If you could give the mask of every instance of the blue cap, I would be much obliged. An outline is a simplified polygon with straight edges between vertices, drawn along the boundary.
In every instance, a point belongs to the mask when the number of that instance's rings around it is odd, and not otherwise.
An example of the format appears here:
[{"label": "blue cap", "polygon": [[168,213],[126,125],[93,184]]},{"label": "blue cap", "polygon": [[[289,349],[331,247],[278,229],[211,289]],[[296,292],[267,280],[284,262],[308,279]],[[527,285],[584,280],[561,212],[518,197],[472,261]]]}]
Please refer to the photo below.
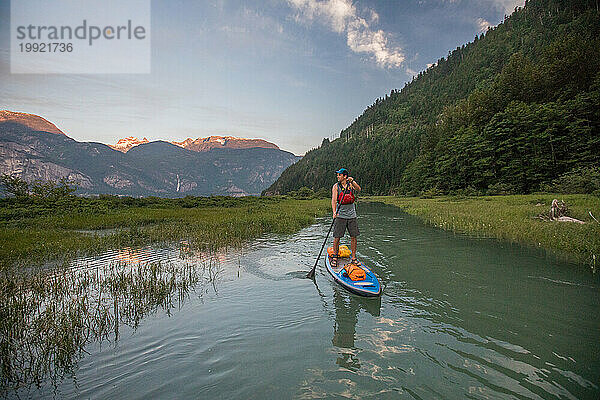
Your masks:
[{"label": "blue cap", "polygon": [[347,169],[343,168],[340,168],[336,173],[342,174],[347,176],[349,174]]}]

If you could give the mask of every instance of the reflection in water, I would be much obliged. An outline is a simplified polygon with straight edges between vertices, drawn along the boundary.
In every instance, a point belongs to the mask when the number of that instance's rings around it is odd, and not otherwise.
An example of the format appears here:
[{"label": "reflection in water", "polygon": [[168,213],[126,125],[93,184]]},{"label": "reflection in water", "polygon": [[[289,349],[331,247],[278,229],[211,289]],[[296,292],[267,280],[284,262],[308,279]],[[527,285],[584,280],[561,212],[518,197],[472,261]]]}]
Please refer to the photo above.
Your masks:
[{"label": "reflection in water", "polygon": [[109,341],[115,343],[119,340],[119,331],[122,324],[136,329],[143,318],[161,309],[168,315],[175,309],[180,309],[191,292],[195,291],[200,297],[209,287],[216,292],[221,269],[218,259],[205,254],[195,255],[195,262],[176,262],[151,260],[160,256],[150,249],[138,249],[124,248],[104,255],[96,259],[75,261],[73,265],[25,272],[5,271],[0,275],[0,348],[1,370],[0,393],[4,395],[12,391],[21,392],[32,386],[41,387],[49,382],[56,387],[67,376],[72,376],[78,361],[86,352],[86,346],[95,342]]},{"label": "reflection in water", "polygon": [[141,249],[133,249],[129,247],[125,247],[117,250],[116,258],[121,262],[128,264],[128,263],[133,264],[137,264],[141,263],[144,258]]},{"label": "reflection in water", "polygon": [[339,349],[339,355],[335,364],[352,371],[358,371],[361,367],[359,358],[355,349],[356,327],[360,310],[363,309],[373,316],[378,317],[380,312],[381,304],[381,298],[364,298],[344,292],[343,289],[335,287],[334,292],[335,320],[332,344]]}]

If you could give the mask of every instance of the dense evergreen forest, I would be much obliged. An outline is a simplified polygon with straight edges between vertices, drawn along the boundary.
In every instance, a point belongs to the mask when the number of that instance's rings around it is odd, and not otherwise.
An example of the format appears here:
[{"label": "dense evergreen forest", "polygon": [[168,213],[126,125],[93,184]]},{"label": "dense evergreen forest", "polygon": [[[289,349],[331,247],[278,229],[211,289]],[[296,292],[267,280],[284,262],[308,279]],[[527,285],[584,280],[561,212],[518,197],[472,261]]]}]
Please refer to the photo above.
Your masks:
[{"label": "dense evergreen forest", "polygon": [[286,169],[266,193],[287,193],[305,186],[315,190],[330,188],[335,178],[333,172],[342,164],[356,176],[367,193],[380,194],[466,193],[471,194],[528,193],[555,187],[561,179],[600,180],[600,13],[598,0],[530,0],[497,26],[478,36],[470,43],[454,50],[404,86],[377,100],[333,141],[324,139],[320,147],[309,151],[302,160]]}]

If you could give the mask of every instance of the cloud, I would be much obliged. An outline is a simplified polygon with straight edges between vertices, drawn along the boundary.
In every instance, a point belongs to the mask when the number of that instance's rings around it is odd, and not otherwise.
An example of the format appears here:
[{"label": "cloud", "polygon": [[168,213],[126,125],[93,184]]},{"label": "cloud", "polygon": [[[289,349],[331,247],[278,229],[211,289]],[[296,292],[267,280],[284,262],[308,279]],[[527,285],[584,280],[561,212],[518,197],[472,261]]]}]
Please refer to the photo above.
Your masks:
[{"label": "cloud", "polygon": [[520,6],[518,7],[523,7],[525,3],[525,0],[492,0],[493,3],[498,7],[504,10],[505,14],[509,15],[514,11],[515,7]]},{"label": "cloud", "polygon": [[516,7],[524,7],[525,3],[525,0],[419,0],[418,4],[422,6],[430,4],[449,4],[463,8],[474,8],[479,9],[486,8],[505,15],[511,15],[514,11]]},{"label": "cloud", "polygon": [[389,41],[389,35],[383,31],[372,29],[371,25],[377,23],[379,16],[374,10],[368,9],[364,12],[365,17],[360,16],[356,8],[350,0],[288,0],[289,4],[297,11],[296,20],[300,21],[305,20],[310,21],[319,20],[336,33],[346,35],[348,47],[355,53],[365,53],[373,57],[379,66],[387,68],[396,68],[401,66],[405,59],[402,49],[397,46],[390,46]]},{"label": "cloud", "polygon": [[[498,10],[503,11],[506,15],[510,15],[514,11],[515,7],[523,7],[525,4],[525,0],[480,0],[479,3],[490,5]],[[446,3],[455,4],[459,5],[463,0],[437,0],[442,3]],[[419,0],[419,4],[423,5],[427,3],[425,0]]]},{"label": "cloud", "polygon": [[486,32],[488,28],[492,27],[493,25],[488,21],[481,17],[476,19],[476,23],[479,29],[478,31],[479,33],[484,32]]}]

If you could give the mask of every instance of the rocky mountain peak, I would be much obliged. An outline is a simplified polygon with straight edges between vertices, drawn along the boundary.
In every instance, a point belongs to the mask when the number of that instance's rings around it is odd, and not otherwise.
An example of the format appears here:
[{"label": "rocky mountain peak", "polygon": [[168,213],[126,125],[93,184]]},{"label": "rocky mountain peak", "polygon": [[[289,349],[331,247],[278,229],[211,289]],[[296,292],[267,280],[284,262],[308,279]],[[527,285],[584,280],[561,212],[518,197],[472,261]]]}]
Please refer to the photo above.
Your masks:
[{"label": "rocky mountain peak", "polygon": [[[210,136],[208,137],[194,139],[188,138],[181,142],[173,141],[167,142],[185,149],[200,152],[209,151],[217,148],[238,149],[258,148],[279,149],[279,147],[273,143],[260,139],[248,139],[229,136]],[[126,152],[132,148],[141,144],[150,143],[146,137],[141,140],[135,137],[127,137],[119,140],[115,145],[108,145],[114,149],[122,152]]]},{"label": "rocky mountain peak", "polygon": [[115,145],[108,145],[112,148],[121,152],[125,153],[133,147],[142,144],[149,143],[148,139],[145,137],[141,140],[135,137],[132,136],[120,139]]},{"label": "rocky mountain peak", "polygon": [[23,125],[33,130],[46,132],[56,134],[66,135],[52,123],[37,115],[6,110],[0,110],[0,124],[3,123],[11,122]]},{"label": "rocky mountain peak", "polygon": [[252,148],[260,148],[279,149],[279,147],[273,143],[260,139],[248,139],[229,136],[209,136],[209,137],[193,139],[189,138],[181,142],[170,142],[176,145],[196,152],[208,151],[217,148],[239,149]]}]

